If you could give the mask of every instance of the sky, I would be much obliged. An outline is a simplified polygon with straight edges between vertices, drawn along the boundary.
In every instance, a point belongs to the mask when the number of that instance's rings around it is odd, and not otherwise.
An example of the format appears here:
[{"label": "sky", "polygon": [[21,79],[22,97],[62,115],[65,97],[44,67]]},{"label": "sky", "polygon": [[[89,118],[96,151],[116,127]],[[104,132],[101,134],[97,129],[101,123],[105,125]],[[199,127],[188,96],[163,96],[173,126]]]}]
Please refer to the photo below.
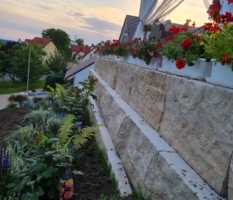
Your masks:
[{"label": "sky", "polygon": [[[130,15],[137,16],[139,12],[140,0],[0,0],[0,39],[16,40],[21,39],[23,42],[26,38],[31,40],[35,37],[41,37],[41,32],[46,29],[52,28],[64,30],[70,37],[70,39],[74,40],[78,38],[83,38],[86,45],[96,44],[101,41],[111,40],[119,38],[120,33],[126,14]],[[208,17],[206,13],[206,9],[202,0],[184,0],[184,2],[166,18],[171,20],[172,22],[184,24],[187,18],[196,22],[196,25],[199,26],[208,21]]]}]

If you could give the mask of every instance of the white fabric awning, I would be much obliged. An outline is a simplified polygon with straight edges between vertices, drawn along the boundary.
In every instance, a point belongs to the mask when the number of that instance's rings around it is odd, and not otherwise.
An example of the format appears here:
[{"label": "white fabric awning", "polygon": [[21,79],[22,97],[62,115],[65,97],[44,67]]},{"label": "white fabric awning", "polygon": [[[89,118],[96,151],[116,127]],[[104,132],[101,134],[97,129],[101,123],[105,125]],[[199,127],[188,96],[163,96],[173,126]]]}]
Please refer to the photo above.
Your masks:
[{"label": "white fabric awning", "polygon": [[137,38],[142,37],[143,31],[143,26],[146,24],[150,24],[158,20],[164,19],[167,15],[171,13],[174,9],[178,7],[184,0],[141,0],[139,15],[140,20],[138,24],[137,29],[135,33],[134,38]]}]

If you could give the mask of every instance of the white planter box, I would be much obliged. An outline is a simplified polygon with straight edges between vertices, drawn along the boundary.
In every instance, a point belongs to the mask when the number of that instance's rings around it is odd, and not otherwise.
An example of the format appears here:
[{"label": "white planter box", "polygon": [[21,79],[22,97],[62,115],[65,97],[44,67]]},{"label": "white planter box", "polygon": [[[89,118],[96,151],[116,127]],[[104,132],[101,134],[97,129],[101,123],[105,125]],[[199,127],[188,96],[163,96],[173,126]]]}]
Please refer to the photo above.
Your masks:
[{"label": "white planter box", "polygon": [[140,67],[149,68],[150,68],[149,65],[146,64],[145,61],[138,58],[136,58],[136,65]]},{"label": "white planter box", "polygon": [[210,77],[212,69],[212,62],[206,62],[206,60],[202,58],[197,59],[199,60],[193,61],[194,65],[195,66],[190,66],[186,65],[183,69],[178,69],[175,64],[175,61],[168,60],[166,57],[163,57],[163,59],[162,68],[157,70],[170,73],[177,75],[180,75],[186,77],[200,80],[204,80],[206,76],[207,77]]},{"label": "white planter box", "polygon": [[116,56],[115,54],[115,60],[119,62],[125,62],[126,59],[125,58],[121,56]]},{"label": "white planter box", "polygon": [[130,55],[126,58],[126,62],[130,64],[136,65],[136,60],[137,62],[136,58],[135,58],[131,55]]},{"label": "white planter box", "polygon": [[211,75],[210,77],[206,77],[206,80],[207,82],[219,85],[231,88],[233,88],[233,72],[231,68],[231,66],[224,64],[226,65],[223,65],[219,62],[212,61],[212,70]]},{"label": "white planter box", "polygon": [[161,65],[159,61],[161,60],[159,59],[155,59],[157,60],[153,63],[150,63],[149,66],[150,69],[157,70],[157,69],[162,67],[162,63]]},{"label": "white planter box", "polygon": [[115,55],[106,55],[105,57],[112,60],[115,60]]}]

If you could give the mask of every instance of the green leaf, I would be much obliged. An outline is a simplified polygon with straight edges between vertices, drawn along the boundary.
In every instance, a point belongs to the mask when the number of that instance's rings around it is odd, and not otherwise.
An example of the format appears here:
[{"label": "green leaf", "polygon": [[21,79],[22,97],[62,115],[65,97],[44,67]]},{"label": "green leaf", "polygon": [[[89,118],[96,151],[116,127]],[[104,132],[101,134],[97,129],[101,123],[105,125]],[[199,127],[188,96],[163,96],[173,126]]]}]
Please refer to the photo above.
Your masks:
[{"label": "green leaf", "polygon": [[80,171],[75,170],[71,172],[74,174],[77,175],[84,175],[84,173]]},{"label": "green leaf", "polygon": [[41,174],[40,176],[37,176],[36,181],[39,182],[42,178]]},{"label": "green leaf", "polygon": [[57,190],[60,190],[63,186],[64,185],[60,182],[59,182],[56,187]]},{"label": "green leaf", "polygon": [[11,183],[6,186],[8,189],[13,187],[17,184],[15,183]]},{"label": "green leaf", "polygon": [[51,177],[53,173],[57,171],[57,169],[51,167],[50,166],[47,170],[42,173],[42,176],[46,178],[47,178]]},{"label": "green leaf", "polygon": [[33,185],[35,182],[36,181],[30,181],[25,184],[28,186]]},{"label": "green leaf", "polygon": [[42,196],[44,193],[43,189],[39,186],[37,186],[34,190],[34,194],[39,195],[37,196]]},{"label": "green leaf", "polygon": [[49,151],[45,152],[45,155],[48,156],[53,154],[57,151],[55,150],[53,151]]}]

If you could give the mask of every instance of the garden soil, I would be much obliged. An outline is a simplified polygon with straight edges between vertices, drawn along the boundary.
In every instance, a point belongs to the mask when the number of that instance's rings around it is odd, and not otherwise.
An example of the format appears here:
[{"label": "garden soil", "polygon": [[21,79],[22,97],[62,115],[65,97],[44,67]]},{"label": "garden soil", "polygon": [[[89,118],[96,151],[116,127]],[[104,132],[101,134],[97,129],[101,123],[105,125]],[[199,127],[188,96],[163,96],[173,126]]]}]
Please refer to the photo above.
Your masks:
[{"label": "garden soil", "polygon": [[24,118],[25,115],[31,111],[30,109],[20,108],[8,108],[10,109],[6,109],[0,110],[0,146],[3,147],[5,146],[5,137],[11,133],[12,131],[17,129],[17,126],[23,125],[25,123]]}]

